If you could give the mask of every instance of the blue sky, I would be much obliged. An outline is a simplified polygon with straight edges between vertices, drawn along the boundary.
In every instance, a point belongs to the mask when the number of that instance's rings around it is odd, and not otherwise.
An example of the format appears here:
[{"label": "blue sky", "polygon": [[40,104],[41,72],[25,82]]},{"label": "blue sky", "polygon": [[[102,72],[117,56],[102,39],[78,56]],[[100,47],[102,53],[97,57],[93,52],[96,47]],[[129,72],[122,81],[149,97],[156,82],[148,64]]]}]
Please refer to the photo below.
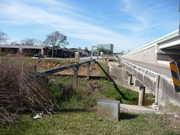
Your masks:
[{"label": "blue sky", "polygon": [[0,0],[0,30],[7,33],[11,39],[11,41],[16,40],[20,40],[28,38],[34,38],[44,40],[47,34],[57,30],[67,35],[70,43],[69,47],[79,47],[83,48],[87,46],[89,48],[93,45],[100,43],[111,43],[115,44],[115,51],[117,52],[123,50],[131,50],[138,47],[142,46],[144,43],[160,37],[164,35],[177,29],[179,20],[178,6],[179,0]]}]

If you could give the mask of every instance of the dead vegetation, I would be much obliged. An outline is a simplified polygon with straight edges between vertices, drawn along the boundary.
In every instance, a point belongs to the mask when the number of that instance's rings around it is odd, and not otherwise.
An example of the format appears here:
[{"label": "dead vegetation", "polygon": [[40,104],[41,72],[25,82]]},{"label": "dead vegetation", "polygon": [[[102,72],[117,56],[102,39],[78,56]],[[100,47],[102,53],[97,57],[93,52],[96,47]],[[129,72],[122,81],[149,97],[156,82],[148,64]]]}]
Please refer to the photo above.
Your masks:
[{"label": "dead vegetation", "polygon": [[42,111],[48,113],[53,111],[54,109],[54,104],[50,95],[49,92],[46,81],[47,81],[46,78],[42,77],[38,77],[32,74],[32,72],[34,69],[34,65],[21,62],[17,62],[9,60],[1,60],[0,63],[0,123],[3,124],[7,124],[12,123],[17,119],[19,114],[21,113],[28,112],[33,112]]},{"label": "dead vegetation", "polygon": [[[38,76],[33,75],[32,72],[35,71],[51,69],[63,65],[70,64],[74,63],[73,60],[64,61],[44,60],[15,59],[2,58],[1,60],[0,58],[0,125],[3,124],[7,124],[14,123],[18,118],[19,114],[26,113],[44,112],[46,113],[53,112],[54,110],[57,106],[53,96],[49,88],[48,87],[48,83],[46,78]],[[96,74],[101,74],[100,70],[98,69],[97,65],[93,64],[91,66],[91,71],[92,69],[91,75]],[[86,74],[87,70],[87,66],[83,66],[85,67],[81,67],[79,74]],[[66,70],[59,74],[63,74],[74,73],[70,70]]]}]

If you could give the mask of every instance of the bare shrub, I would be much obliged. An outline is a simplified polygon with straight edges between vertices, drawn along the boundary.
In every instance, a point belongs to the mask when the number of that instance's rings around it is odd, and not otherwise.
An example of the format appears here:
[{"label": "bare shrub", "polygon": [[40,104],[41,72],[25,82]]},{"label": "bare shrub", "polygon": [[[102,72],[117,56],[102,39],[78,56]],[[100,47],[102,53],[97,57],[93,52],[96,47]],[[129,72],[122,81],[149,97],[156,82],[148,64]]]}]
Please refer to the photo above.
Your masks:
[{"label": "bare shrub", "polygon": [[47,80],[45,77],[32,75],[32,72],[34,68],[34,66],[30,64],[8,60],[1,60],[0,63],[0,116],[0,123],[9,123],[16,119],[14,118],[15,114],[19,114],[25,112],[33,112],[42,111],[48,113],[53,111],[54,107],[50,93],[47,86]]}]

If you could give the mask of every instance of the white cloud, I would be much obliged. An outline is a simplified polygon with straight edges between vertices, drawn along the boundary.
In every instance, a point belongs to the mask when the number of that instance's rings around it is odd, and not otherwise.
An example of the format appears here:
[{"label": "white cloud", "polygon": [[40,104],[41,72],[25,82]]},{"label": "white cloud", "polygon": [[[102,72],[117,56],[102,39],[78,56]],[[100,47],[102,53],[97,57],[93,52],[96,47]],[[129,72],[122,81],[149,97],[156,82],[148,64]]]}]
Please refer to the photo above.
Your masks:
[{"label": "white cloud", "polygon": [[[130,31],[131,32],[142,32],[142,33],[151,29],[160,27],[158,26],[165,27],[167,26],[165,25],[169,25],[172,29],[175,28],[174,26],[176,23],[174,19],[168,19],[167,13],[163,13],[166,11],[170,10],[172,7],[173,6],[169,4],[169,1],[166,1],[162,0],[160,3],[160,0],[155,3],[155,0],[153,1],[148,1],[144,2],[143,0],[121,0],[122,3],[124,8],[121,9],[121,11],[125,12],[132,21],[128,23],[123,23],[118,26],[121,29],[126,29]],[[164,19],[167,18],[167,20]],[[173,23],[173,27],[172,25]],[[167,8],[164,8],[165,7]]]},{"label": "white cloud", "polygon": [[123,4],[123,7],[125,7],[120,10],[128,14],[130,18],[131,17],[133,21],[134,22],[122,24],[121,25],[120,24],[121,28],[125,28],[131,31],[139,31],[144,30],[150,26],[149,21],[148,15],[144,13],[146,12],[142,11],[144,10],[138,9],[137,5],[137,1],[135,0],[121,0]]},{"label": "white cloud", "polygon": [[[145,37],[141,37],[136,33],[149,29],[157,26],[160,24],[150,22],[153,21],[151,17],[148,13],[154,9],[146,10],[149,12],[142,12],[137,6],[137,0],[120,0],[124,3],[123,8],[124,6],[123,12],[127,13],[132,20],[132,23],[128,23],[120,24],[121,28],[125,28],[132,32],[135,32],[135,34],[131,34],[131,37],[128,36],[119,32],[116,32],[107,28],[93,24],[98,20],[94,20],[91,18],[86,16],[84,12],[80,8],[70,4],[62,0],[21,0],[15,0],[11,1],[5,0],[1,0],[0,5],[0,23],[7,23],[11,24],[16,25],[42,24],[48,28],[52,28],[52,30],[58,30],[71,37],[79,39],[84,40],[90,41],[94,43],[112,43],[116,44],[115,49],[116,50],[125,48],[129,49],[149,39]],[[142,36],[143,32],[140,34]]]},{"label": "white cloud", "polygon": [[[28,3],[24,0],[24,2],[17,0],[13,2],[1,2],[0,7],[1,10],[0,14],[1,16],[5,16],[7,20],[3,20],[6,21],[11,21],[8,23],[14,23],[14,22],[22,24],[22,22],[25,24],[42,24],[52,28],[57,29],[66,34],[69,36],[80,39],[92,41],[96,43],[112,43],[116,44],[116,49],[121,47],[118,45],[123,45],[130,46],[132,42],[128,40],[128,37],[123,36],[123,35],[108,29],[103,28],[103,27],[91,24],[91,23],[80,20],[79,19],[79,18],[83,18],[85,16],[82,16],[77,13],[70,13],[72,12],[64,13],[63,11],[69,10],[70,5],[67,9],[67,6],[61,7],[58,11],[58,13],[51,11],[51,12],[45,8],[43,8],[39,6],[35,6]],[[49,4],[50,4],[48,8],[52,5],[56,4],[60,5],[61,3],[54,0],[44,0]],[[74,10],[76,8],[70,8]],[[79,15],[77,18],[77,14]],[[43,1],[41,0],[38,2]]]}]

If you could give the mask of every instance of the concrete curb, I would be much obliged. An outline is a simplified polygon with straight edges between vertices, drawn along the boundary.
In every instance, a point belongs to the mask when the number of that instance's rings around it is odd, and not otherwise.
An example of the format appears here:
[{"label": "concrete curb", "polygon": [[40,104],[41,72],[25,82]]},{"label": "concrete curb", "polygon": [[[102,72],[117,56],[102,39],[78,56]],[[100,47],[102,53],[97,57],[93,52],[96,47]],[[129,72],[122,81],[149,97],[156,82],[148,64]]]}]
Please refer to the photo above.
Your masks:
[{"label": "concrete curb", "polygon": [[120,104],[120,108],[121,112],[135,113],[140,114],[147,113],[151,113],[162,114],[162,113],[158,111],[153,109],[154,108],[142,106],[132,105],[124,104]]}]

